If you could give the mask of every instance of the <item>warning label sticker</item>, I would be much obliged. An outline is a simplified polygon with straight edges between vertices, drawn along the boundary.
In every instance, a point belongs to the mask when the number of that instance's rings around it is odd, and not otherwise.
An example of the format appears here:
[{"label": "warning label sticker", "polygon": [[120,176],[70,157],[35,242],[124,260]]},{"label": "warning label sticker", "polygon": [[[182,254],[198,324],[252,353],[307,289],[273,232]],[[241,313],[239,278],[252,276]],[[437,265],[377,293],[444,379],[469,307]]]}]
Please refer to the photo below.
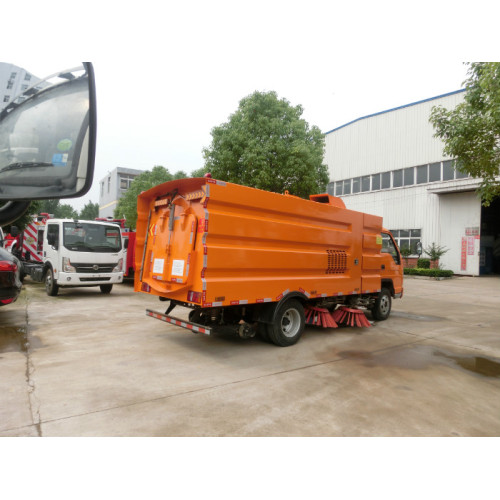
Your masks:
[{"label": "warning label sticker", "polygon": [[155,274],[163,274],[164,266],[164,259],[154,259],[153,272]]},{"label": "warning label sticker", "polygon": [[183,276],[184,272],[184,264],[185,264],[184,260],[173,260],[172,265],[171,275],[174,276]]}]

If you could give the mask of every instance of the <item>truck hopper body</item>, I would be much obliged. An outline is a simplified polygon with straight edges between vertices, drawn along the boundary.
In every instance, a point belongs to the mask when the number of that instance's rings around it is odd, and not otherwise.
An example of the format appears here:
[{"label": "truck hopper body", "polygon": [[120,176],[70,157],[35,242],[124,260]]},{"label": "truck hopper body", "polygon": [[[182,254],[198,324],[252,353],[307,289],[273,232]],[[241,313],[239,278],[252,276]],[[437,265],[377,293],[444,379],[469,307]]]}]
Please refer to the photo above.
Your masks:
[{"label": "truck hopper body", "polygon": [[149,293],[171,301],[171,305],[180,304],[193,308],[192,317],[206,325],[208,317],[217,318],[214,323],[221,324],[221,314],[232,321],[269,324],[280,303],[293,298],[303,305],[333,305],[357,302],[367,306],[374,303],[383,288],[388,289],[393,298],[402,295],[402,270],[399,252],[383,253],[383,218],[346,209],[342,200],[326,194],[312,195],[310,200],[265,191],[207,178],[175,180],[141,193],[138,199],[137,237],[135,290]]}]

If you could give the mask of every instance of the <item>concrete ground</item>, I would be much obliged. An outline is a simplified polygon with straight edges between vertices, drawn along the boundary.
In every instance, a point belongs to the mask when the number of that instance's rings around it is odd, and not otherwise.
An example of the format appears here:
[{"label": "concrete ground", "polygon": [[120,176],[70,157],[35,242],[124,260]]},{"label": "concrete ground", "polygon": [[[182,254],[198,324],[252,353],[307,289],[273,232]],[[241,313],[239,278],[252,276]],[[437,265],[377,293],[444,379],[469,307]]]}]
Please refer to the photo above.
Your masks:
[{"label": "concrete ground", "polygon": [[348,328],[324,330],[308,326],[299,344],[283,349],[256,339],[244,340],[235,337],[198,335],[145,316],[146,307],[163,312],[166,304],[146,294],[134,293],[131,284],[116,285],[109,296],[102,295],[97,288],[61,290],[56,298],[46,296],[43,286],[27,279],[21,296],[15,304],[0,308],[0,436],[500,436],[500,277],[474,278],[462,277],[449,280],[406,279],[404,299],[394,301],[391,317],[366,329]]}]

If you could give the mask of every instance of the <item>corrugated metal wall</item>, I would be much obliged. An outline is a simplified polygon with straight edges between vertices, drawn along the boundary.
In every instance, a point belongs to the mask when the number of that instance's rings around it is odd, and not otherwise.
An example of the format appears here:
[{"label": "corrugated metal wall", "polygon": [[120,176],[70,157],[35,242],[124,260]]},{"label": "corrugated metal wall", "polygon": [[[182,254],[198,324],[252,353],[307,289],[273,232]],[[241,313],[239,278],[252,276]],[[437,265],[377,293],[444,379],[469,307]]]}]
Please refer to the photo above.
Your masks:
[{"label": "corrugated metal wall", "polygon": [[444,159],[442,141],[433,137],[434,129],[428,120],[433,106],[440,105],[451,109],[463,100],[463,92],[460,92],[364,118],[334,130],[326,135],[325,150],[325,160],[329,168],[330,180],[333,181],[440,161]]}]

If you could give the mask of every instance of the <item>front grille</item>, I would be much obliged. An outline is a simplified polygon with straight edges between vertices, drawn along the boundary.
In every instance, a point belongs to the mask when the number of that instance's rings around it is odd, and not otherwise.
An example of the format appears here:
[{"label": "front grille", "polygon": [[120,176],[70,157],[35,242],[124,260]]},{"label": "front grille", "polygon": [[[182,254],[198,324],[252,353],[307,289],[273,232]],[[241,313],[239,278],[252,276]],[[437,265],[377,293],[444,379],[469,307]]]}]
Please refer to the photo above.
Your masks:
[{"label": "front grille", "polygon": [[108,277],[98,277],[94,278],[80,278],[80,282],[91,282],[104,281],[108,281],[112,278]]},{"label": "front grille", "polygon": [[326,274],[344,274],[347,270],[347,255],[345,251],[327,250],[328,262],[328,266],[326,270]]},{"label": "front grille", "polygon": [[77,273],[109,273],[117,266],[118,262],[114,263],[89,264],[85,263],[76,263],[71,262],[71,266],[75,267]]}]

